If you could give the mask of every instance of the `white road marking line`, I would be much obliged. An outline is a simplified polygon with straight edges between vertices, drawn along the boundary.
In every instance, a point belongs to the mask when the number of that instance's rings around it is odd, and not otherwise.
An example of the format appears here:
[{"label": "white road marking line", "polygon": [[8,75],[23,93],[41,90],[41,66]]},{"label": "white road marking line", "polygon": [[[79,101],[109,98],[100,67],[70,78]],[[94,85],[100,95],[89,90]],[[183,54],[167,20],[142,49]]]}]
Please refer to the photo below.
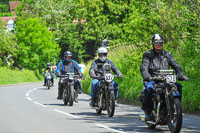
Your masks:
[{"label": "white road marking line", "polygon": [[33,100],[29,97],[26,98],[30,101],[31,101]]},{"label": "white road marking line", "polygon": [[94,124],[100,127],[102,127],[109,130],[113,132],[124,133],[125,133],[125,132],[114,129],[113,129],[101,124]]},{"label": "white road marking line", "polygon": [[47,106],[42,104],[38,102],[34,102],[34,103],[44,107],[48,107]]},{"label": "white road marking line", "polygon": [[67,115],[74,118],[80,118],[80,117],[73,115],[69,113],[64,112],[56,109],[54,109],[54,111]]}]

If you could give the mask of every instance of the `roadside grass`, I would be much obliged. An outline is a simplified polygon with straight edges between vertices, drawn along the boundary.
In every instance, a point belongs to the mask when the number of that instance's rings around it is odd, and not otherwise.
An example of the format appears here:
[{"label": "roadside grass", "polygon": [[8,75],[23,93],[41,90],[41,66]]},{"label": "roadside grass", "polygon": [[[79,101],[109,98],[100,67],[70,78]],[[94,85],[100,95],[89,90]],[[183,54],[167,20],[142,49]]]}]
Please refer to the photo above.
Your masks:
[{"label": "roadside grass", "polygon": [[14,69],[10,69],[6,67],[0,67],[0,85],[15,84],[19,83],[34,82],[41,81],[43,80],[43,76],[37,71],[23,70]]}]

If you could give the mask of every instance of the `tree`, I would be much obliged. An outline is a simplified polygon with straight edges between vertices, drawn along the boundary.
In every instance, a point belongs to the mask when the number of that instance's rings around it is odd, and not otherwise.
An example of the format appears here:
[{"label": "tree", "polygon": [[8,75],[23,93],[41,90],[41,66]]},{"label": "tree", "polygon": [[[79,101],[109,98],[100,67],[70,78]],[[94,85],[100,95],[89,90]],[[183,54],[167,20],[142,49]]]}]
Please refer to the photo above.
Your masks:
[{"label": "tree", "polygon": [[5,65],[12,66],[13,62],[14,64],[14,58],[12,58],[16,55],[17,51],[17,44],[15,34],[14,34],[11,32],[6,32],[6,30],[3,26],[1,20],[0,22],[0,65]]},{"label": "tree", "polygon": [[52,34],[48,29],[44,23],[41,23],[41,20],[38,18],[29,18],[25,20],[18,20],[17,23],[16,31],[16,35],[18,39],[18,44],[19,44],[17,60],[19,64],[23,67],[31,69],[40,69],[44,67],[47,62],[52,62],[55,60],[57,60],[60,50],[59,46],[55,41]]}]

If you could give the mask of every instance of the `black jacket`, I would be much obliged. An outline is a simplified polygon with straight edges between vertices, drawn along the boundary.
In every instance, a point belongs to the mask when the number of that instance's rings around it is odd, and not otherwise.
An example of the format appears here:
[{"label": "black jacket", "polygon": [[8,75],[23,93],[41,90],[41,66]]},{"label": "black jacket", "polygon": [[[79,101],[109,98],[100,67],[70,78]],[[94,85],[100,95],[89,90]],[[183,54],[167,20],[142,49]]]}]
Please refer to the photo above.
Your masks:
[{"label": "black jacket", "polygon": [[78,74],[81,75],[80,70],[78,66],[75,62],[71,61],[70,62],[64,61],[59,65],[58,71],[59,70],[62,74],[71,73],[73,72]]},{"label": "black jacket", "polygon": [[111,65],[111,69],[116,75],[121,76],[122,76],[122,74],[119,70],[111,60],[107,59],[105,60],[107,61],[103,62],[98,59],[97,59],[93,61],[91,65],[91,67],[89,71],[89,74],[91,78],[93,78],[97,76],[100,76],[98,72],[97,73],[97,69],[98,71],[102,71],[102,66],[106,63],[110,64]]},{"label": "black jacket", "polygon": [[177,74],[177,76],[182,76],[183,74],[182,70],[179,64],[175,61],[173,56],[172,53],[169,52],[164,50],[162,52],[158,53],[154,52],[153,49],[151,49],[143,54],[143,59],[140,68],[141,73],[144,80],[145,81],[149,81],[151,76],[152,77],[158,76],[158,74],[157,70],[170,69],[170,65],[171,66],[173,70],[174,69]]}]

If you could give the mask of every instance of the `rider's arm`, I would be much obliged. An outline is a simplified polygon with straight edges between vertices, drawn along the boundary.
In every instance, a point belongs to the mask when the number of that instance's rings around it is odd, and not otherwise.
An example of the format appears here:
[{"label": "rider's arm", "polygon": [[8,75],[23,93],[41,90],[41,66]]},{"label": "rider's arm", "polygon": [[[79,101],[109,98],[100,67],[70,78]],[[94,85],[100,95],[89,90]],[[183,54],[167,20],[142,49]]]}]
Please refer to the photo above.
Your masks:
[{"label": "rider's arm", "polygon": [[89,74],[91,78],[96,77],[95,70],[97,67],[97,65],[95,61],[93,61],[90,68],[89,73]]},{"label": "rider's arm", "polygon": [[122,73],[120,71],[112,61],[110,61],[112,71],[117,75],[120,77],[122,77]]},{"label": "rider's arm", "polygon": [[183,74],[182,70],[180,66],[175,60],[171,52],[169,52],[168,54],[169,58],[168,56],[169,63],[173,70],[174,69],[176,71],[177,75],[178,75],[182,76]]},{"label": "rider's arm", "polygon": [[144,81],[149,81],[151,77],[150,73],[149,72],[150,57],[150,53],[147,52],[143,54],[143,58],[142,62],[140,66],[140,71],[142,75]]}]

